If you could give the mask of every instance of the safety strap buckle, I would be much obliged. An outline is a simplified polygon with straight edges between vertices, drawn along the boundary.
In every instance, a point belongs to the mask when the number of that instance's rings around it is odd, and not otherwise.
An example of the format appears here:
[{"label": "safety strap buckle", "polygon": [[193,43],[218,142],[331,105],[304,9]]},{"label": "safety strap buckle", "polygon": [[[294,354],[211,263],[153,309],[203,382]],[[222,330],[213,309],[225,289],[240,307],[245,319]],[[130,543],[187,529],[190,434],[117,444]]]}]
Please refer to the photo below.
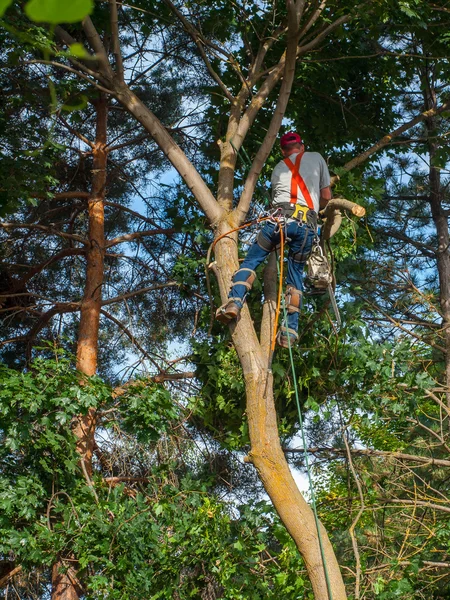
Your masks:
[{"label": "safety strap buckle", "polygon": [[306,206],[305,206],[297,204],[296,203],[294,211],[291,218],[298,220],[302,222],[307,222],[307,214],[310,209]]}]

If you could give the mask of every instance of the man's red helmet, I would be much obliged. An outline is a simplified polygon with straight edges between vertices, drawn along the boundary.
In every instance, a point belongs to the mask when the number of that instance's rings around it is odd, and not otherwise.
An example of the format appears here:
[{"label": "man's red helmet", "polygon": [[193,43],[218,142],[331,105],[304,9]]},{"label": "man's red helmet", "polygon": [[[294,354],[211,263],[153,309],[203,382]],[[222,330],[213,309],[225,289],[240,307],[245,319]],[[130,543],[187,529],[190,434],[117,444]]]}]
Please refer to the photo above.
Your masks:
[{"label": "man's red helmet", "polygon": [[296,133],[291,131],[292,132],[288,132],[281,136],[280,141],[280,145],[282,148],[288,145],[295,143],[301,144],[303,143],[301,138],[299,134]]}]

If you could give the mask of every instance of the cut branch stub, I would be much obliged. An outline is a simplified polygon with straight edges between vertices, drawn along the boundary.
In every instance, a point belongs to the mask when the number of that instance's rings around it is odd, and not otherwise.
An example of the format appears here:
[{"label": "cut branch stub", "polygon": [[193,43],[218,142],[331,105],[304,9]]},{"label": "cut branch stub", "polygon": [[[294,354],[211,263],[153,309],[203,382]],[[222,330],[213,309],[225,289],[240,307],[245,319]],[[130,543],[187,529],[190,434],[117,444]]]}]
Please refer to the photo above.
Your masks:
[{"label": "cut branch stub", "polygon": [[341,198],[333,198],[327,205],[323,212],[324,218],[326,219],[322,231],[322,240],[324,241],[329,239],[339,230],[342,220],[341,210],[347,211],[360,218],[364,216],[366,212],[365,208],[348,200]]}]

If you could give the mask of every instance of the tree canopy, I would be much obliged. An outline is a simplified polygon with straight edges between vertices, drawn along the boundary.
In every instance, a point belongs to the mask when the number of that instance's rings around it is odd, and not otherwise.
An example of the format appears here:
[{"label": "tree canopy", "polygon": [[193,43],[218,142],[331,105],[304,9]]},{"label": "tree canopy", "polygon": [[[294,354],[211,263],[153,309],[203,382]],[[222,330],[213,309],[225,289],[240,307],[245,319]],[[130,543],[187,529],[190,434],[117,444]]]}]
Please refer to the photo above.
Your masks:
[{"label": "tree canopy", "polygon": [[[4,598],[75,600],[101,598],[214,598],[421,599],[443,600],[448,595],[450,533],[448,499],[450,392],[450,275],[448,118],[449,10],[445,3],[387,0],[375,3],[194,1],[103,0],[0,2],[1,161],[0,178],[0,306],[2,329],[0,344],[0,588]],[[269,174],[281,157],[276,140],[280,132],[299,130],[308,149],[323,153],[332,172],[334,195],[366,208],[365,218],[333,214],[342,223],[325,250],[334,266],[342,326],[335,325],[328,298],[307,297],[301,317],[300,338],[291,362],[288,352],[270,350],[275,312],[277,268],[273,257],[261,268],[238,324],[229,328],[213,321],[214,310],[226,297],[231,278],[255,233],[255,226],[237,229],[266,210]],[[300,494],[291,472],[307,475],[314,489]],[[300,416],[295,400],[295,384],[299,392]],[[314,520],[314,498],[321,529]]]}]

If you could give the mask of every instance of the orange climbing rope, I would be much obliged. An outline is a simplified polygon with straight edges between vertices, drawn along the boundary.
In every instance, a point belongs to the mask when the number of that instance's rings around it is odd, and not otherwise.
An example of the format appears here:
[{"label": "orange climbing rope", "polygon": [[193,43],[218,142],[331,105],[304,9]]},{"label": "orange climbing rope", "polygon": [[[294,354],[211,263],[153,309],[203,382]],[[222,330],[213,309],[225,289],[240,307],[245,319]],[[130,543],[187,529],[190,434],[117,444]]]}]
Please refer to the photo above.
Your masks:
[{"label": "orange climbing rope", "polygon": [[263,221],[271,219],[273,217],[267,216],[269,217],[262,217],[258,218],[255,220],[245,223],[243,225],[228,231],[221,235],[215,240],[214,241],[211,246],[211,251],[212,251],[217,243],[222,239],[232,233],[240,230],[255,224],[257,224]]},{"label": "orange climbing rope", "polygon": [[[265,216],[267,217],[262,217],[244,224],[243,225],[228,231],[221,235],[212,243],[208,252],[207,263],[209,263],[210,254],[214,249],[215,245],[223,238],[235,232],[266,220],[275,220],[280,229],[280,270],[279,285],[277,303],[273,330],[271,342],[271,353],[273,353],[275,349],[276,337],[278,322],[281,309],[281,303],[283,282],[284,250],[284,233],[282,225],[282,219],[272,216]],[[206,268],[206,272],[208,276],[207,266]]]}]

